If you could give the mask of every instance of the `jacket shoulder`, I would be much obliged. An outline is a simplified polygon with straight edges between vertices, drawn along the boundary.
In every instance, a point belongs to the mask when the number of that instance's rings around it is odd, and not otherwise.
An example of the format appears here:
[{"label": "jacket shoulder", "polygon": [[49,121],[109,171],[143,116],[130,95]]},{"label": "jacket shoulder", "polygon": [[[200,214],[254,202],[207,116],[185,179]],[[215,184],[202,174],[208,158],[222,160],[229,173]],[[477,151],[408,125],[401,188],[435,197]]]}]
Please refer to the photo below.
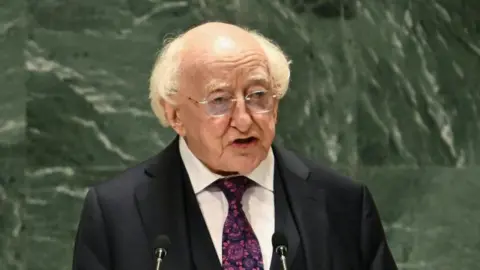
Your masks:
[{"label": "jacket shoulder", "polygon": [[303,168],[297,171],[308,171],[308,176],[307,181],[312,184],[320,188],[330,190],[330,189],[353,190],[361,189],[364,185],[348,176],[339,172],[331,167],[320,161],[314,161],[304,156],[293,151],[278,147],[276,149],[282,160],[283,165],[292,168],[298,166]]},{"label": "jacket shoulder", "polygon": [[357,191],[365,186],[364,184],[334,169],[333,168],[319,162],[314,162],[308,159],[302,157],[301,158],[305,165],[309,168],[310,172],[310,181],[314,182],[314,184],[326,189],[335,189]]},{"label": "jacket shoulder", "polygon": [[138,186],[146,183],[152,180],[146,172],[146,169],[158,158],[155,156],[147,159],[119,173],[108,179],[91,186],[91,189],[94,189],[98,196],[104,199],[111,200],[119,200],[132,196],[135,190]]}]

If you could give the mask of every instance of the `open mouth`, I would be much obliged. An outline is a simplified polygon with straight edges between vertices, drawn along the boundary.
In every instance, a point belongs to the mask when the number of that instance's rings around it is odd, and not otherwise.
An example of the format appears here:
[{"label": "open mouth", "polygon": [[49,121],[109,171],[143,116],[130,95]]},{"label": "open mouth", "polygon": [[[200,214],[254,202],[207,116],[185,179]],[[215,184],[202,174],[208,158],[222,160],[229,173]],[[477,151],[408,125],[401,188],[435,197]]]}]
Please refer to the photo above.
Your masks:
[{"label": "open mouth", "polygon": [[258,139],[252,136],[252,137],[243,138],[234,140],[233,143],[233,145],[238,146],[244,146],[242,147],[248,146],[252,144],[253,144],[258,141]]}]

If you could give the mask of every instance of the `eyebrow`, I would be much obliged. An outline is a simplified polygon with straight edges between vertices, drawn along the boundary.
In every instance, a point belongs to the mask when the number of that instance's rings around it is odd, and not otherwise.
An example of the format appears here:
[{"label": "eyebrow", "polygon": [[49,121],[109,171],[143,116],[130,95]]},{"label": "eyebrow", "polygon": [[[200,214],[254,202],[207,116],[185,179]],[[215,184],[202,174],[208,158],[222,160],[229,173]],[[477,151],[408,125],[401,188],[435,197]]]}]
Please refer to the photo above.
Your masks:
[{"label": "eyebrow", "polygon": [[[246,87],[249,87],[253,85],[261,85],[267,87],[271,86],[270,85],[270,81],[269,77],[265,74],[255,74],[248,77],[246,83]],[[208,94],[219,90],[223,90],[231,88],[231,84],[228,83],[224,81],[216,79],[214,79],[205,85],[205,92]]]},{"label": "eyebrow", "polygon": [[229,83],[222,81],[214,79],[213,78],[205,87],[205,89],[206,93],[210,93],[215,91],[223,89],[228,88],[231,86]]},{"label": "eyebrow", "polygon": [[270,80],[268,76],[264,74],[257,74],[250,76],[247,80],[247,84],[246,84],[248,87],[254,85],[261,85],[266,87],[270,86]]}]

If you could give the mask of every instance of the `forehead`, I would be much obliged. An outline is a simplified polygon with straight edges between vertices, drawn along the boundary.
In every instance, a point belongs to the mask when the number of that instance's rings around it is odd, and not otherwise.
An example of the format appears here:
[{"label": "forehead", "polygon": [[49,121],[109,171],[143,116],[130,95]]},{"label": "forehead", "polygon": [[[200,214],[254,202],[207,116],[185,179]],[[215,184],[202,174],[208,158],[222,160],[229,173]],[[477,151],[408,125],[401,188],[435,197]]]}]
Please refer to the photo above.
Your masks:
[{"label": "forehead", "polygon": [[247,33],[243,31],[236,31],[224,32],[227,30],[218,32],[213,31],[212,33],[202,31],[189,35],[185,41],[188,45],[184,49],[182,59],[182,73],[183,77],[179,83],[194,85],[195,90],[204,91],[208,91],[212,85],[228,84],[234,86],[241,84],[251,79],[257,79],[262,76],[266,79],[269,77],[268,62],[264,52],[259,43]]},{"label": "forehead", "polygon": [[195,85],[195,89],[202,92],[208,92],[219,88],[234,87],[238,87],[243,84],[256,83],[267,84],[270,80],[268,62],[263,52],[258,50],[244,50],[226,54],[217,54],[206,51],[196,54],[196,57],[189,58],[190,64],[186,65],[182,71],[184,75],[182,80],[186,80],[188,84]]}]

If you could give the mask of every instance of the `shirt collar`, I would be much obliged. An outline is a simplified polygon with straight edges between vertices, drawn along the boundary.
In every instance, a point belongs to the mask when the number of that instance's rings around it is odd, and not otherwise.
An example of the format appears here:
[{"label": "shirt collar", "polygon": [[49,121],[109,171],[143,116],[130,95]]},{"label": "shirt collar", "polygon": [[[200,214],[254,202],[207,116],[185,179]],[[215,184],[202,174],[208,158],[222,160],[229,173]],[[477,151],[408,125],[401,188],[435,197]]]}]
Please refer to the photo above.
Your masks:
[{"label": "shirt collar", "polygon": [[[195,194],[198,194],[217,180],[225,177],[212,172],[192,153],[183,137],[180,137],[179,146],[180,154],[190,179]],[[249,174],[245,176],[264,188],[273,192],[274,156],[271,147],[266,158]]]}]

